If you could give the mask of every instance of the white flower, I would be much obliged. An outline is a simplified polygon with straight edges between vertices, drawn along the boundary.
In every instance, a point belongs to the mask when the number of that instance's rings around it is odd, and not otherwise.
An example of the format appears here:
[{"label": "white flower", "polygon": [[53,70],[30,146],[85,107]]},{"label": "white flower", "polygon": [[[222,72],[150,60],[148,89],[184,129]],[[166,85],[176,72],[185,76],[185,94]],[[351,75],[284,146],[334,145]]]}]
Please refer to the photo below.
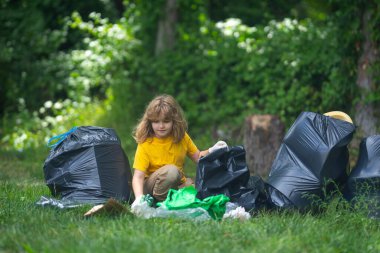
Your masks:
[{"label": "white flower", "polygon": [[47,108],[51,108],[53,104],[52,101],[47,101],[44,103],[44,107]]},{"label": "white flower", "polygon": [[58,115],[56,118],[56,122],[61,122],[63,120],[63,116],[62,115]]},{"label": "white flower", "polygon": [[54,108],[57,109],[61,109],[63,106],[64,105],[60,102],[56,102],[54,105]]}]

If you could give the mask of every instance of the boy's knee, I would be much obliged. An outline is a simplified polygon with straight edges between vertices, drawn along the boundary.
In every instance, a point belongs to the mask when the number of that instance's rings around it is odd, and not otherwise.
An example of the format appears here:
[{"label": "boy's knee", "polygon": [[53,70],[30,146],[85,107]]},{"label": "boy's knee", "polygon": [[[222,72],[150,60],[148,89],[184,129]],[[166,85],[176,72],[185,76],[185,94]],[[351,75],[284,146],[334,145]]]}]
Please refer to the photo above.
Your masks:
[{"label": "boy's knee", "polygon": [[162,201],[165,200],[169,189],[178,189],[178,188],[181,183],[181,174],[178,168],[174,165],[167,165],[162,168],[162,170],[161,175],[158,177],[155,183],[153,190],[153,197],[155,197],[158,201]]},{"label": "boy's knee", "polygon": [[179,184],[181,180],[181,175],[179,170],[175,165],[171,165],[167,167],[165,175],[166,179],[166,181],[170,182],[174,184]]}]

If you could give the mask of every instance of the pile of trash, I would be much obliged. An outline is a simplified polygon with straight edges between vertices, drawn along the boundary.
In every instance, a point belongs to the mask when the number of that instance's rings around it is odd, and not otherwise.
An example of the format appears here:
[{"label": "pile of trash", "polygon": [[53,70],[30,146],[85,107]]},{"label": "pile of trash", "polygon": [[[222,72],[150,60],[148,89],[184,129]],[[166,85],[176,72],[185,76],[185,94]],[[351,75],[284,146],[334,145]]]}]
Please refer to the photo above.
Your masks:
[{"label": "pile of trash", "polygon": [[[121,203],[132,203],[133,198],[131,188],[132,175],[127,158],[122,150],[119,139],[114,130],[96,127],[80,127],[65,134],[54,146],[44,164],[45,180],[53,196],[60,199],[41,197],[37,204],[43,206],[55,206],[61,208],[67,208],[89,203],[95,206],[84,215],[88,217],[101,212],[126,212],[142,218],[167,217],[176,217],[200,221],[211,219],[218,220],[230,218],[244,220],[250,219],[252,215],[263,209],[288,209],[309,210],[316,202],[321,201],[333,190],[337,187],[344,192],[344,198],[353,202],[362,195],[373,203],[371,217],[380,217],[380,141],[380,135],[371,136],[364,139],[361,144],[358,163],[350,173],[348,145],[352,139],[356,128],[349,116],[341,112],[332,112],[324,114],[309,112],[302,112],[285,135],[266,181],[257,176],[251,176],[245,160],[245,150],[243,146],[224,147],[200,159],[197,168],[195,186],[190,186],[177,190],[171,189],[163,202],[154,203],[152,196],[146,195],[129,209]],[[335,187],[330,187],[331,182]]]},{"label": "pile of trash", "polygon": [[201,200],[196,197],[197,191],[194,186],[188,186],[178,190],[170,189],[167,197],[165,201],[159,202],[154,206],[153,196],[146,195],[137,203],[132,204],[131,209],[132,213],[139,217],[148,219],[148,218],[180,217],[178,218],[190,219],[198,221],[208,220],[210,219],[219,220],[229,218],[244,220],[251,218],[251,215],[243,208],[233,203],[231,203],[229,198],[223,194],[220,194],[208,197]]}]

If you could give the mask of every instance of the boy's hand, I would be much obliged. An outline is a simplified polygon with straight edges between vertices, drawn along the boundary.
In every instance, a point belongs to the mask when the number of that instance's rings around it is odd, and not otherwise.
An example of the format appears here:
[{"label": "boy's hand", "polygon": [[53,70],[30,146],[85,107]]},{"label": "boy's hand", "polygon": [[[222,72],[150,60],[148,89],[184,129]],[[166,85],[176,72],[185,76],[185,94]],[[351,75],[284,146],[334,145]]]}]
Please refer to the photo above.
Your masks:
[{"label": "boy's hand", "polygon": [[222,141],[218,141],[216,144],[208,149],[209,153],[211,153],[215,151],[220,149],[227,148],[228,146],[226,142]]},{"label": "boy's hand", "polygon": [[142,199],[144,195],[142,195],[138,197],[137,196],[134,202],[132,203],[131,208],[131,212],[134,213],[135,213],[136,209],[137,208],[141,205],[142,201]]}]

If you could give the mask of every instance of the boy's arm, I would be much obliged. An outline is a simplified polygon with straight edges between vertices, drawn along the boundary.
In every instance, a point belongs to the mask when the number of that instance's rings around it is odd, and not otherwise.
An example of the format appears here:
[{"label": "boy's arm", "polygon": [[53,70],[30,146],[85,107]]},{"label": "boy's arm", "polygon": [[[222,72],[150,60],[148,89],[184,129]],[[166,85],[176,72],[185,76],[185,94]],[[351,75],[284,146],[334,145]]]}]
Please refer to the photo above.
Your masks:
[{"label": "boy's arm", "polygon": [[132,186],[134,193],[136,199],[137,199],[143,195],[143,188],[145,176],[145,173],[139,170],[136,170],[135,168],[132,182]]},{"label": "boy's arm", "polygon": [[199,159],[204,156],[207,156],[208,154],[213,152],[219,149],[226,148],[228,147],[227,143],[223,141],[218,141],[215,145],[211,147],[207,150],[201,151],[198,150],[192,155],[189,157],[196,163],[198,163]]},{"label": "boy's arm", "polygon": [[190,156],[191,160],[195,162],[195,163],[199,163],[198,162],[201,157],[208,155],[206,154],[209,154],[209,151],[207,150],[201,151],[197,150],[197,152],[196,152],[192,155]]}]

